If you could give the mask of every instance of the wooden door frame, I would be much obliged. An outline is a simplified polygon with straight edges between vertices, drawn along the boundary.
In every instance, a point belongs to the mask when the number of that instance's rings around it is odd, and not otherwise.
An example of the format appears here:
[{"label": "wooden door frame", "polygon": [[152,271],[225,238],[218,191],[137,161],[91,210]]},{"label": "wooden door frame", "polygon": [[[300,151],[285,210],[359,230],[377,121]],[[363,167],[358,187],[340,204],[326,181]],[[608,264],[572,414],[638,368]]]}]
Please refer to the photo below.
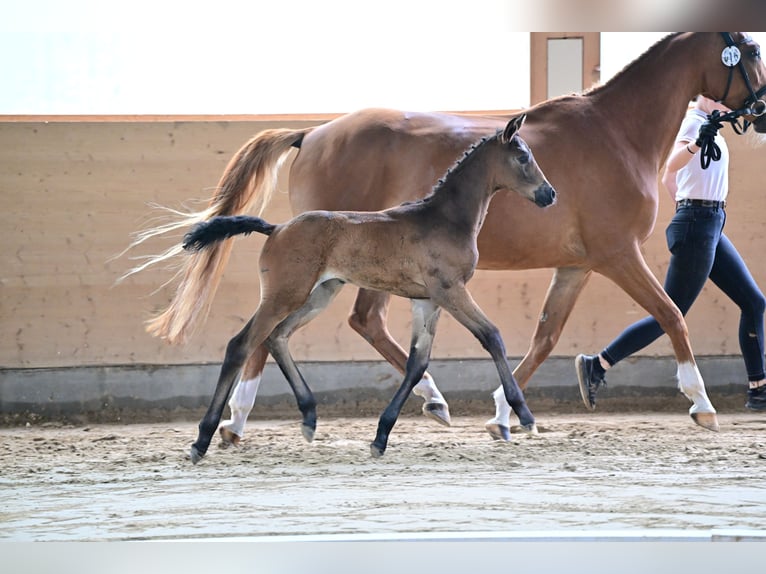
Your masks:
[{"label": "wooden door frame", "polygon": [[547,71],[548,60],[547,53],[548,39],[583,38],[583,89],[587,89],[600,81],[600,32],[530,32],[530,106],[547,99]]}]

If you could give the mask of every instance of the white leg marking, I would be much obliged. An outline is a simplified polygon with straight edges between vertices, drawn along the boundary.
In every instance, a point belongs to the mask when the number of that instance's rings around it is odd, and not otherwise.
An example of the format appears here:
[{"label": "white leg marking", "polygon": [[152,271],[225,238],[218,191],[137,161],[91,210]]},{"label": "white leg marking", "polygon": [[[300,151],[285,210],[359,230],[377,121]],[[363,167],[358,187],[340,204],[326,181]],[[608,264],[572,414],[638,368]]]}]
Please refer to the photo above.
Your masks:
[{"label": "white leg marking", "polygon": [[502,385],[501,385],[492,394],[495,404],[496,413],[494,418],[487,422],[489,423],[495,423],[506,427],[510,427],[510,419],[512,412],[512,410],[506,399]]},{"label": "white leg marking", "polygon": [[244,437],[244,428],[249,414],[253,408],[256,395],[261,381],[261,377],[259,374],[257,377],[247,380],[240,379],[229,401],[229,405],[231,412],[231,419],[227,420],[222,423],[226,428],[240,437]]},{"label": "white leg marking", "polygon": [[690,414],[701,413],[717,413],[707,395],[702,377],[696,364],[688,363],[678,363],[677,377],[679,389],[686,397],[694,403],[689,411]]},{"label": "white leg marking", "polygon": [[434,381],[430,374],[425,373],[421,380],[415,385],[412,392],[416,395],[424,399],[426,403],[430,403],[447,404],[440,391],[436,386]]}]

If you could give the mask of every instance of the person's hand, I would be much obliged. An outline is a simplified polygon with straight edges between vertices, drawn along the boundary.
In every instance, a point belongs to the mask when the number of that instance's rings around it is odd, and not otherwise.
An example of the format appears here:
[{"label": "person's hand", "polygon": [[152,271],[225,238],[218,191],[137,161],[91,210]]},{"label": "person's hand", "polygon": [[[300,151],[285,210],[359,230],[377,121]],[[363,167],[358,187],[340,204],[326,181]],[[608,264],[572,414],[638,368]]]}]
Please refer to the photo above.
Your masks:
[{"label": "person's hand", "polygon": [[721,122],[718,119],[719,114],[717,110],[714,110],[712,114],[708,116],[708,119],[700,126],[697,138],[695,142],[696,145],[701,148],[705,147],[705,142],[713,142],[717,133],[723,126]]},{"label": "person's hand", "polygon": [[701,149],[700,160],[702,169],[707,169],[711,161],[719,161],[721,158],[721,151],[719,147],[715,142],[715,137],[717,133],[723,126],[719,118],[720,114],[718,110],[714,110],[712,114],[708,115],[708,119],[701,125],[698,133],[698,137],[695,143]]}]

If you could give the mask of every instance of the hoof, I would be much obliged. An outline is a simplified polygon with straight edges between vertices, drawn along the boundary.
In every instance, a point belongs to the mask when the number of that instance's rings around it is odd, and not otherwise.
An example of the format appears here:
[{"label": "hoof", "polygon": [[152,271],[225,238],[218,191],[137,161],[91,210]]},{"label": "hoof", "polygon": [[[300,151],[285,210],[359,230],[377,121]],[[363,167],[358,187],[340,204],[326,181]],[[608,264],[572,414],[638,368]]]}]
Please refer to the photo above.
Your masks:
[{"label": "hoof", "polygon": [[309,443],[313,442],[315,434],[315,429],[307,425],[301,425],[301,431],[304,438]]},{"label": "hoof", "polygon": [[520,427],[521,431],[529,435],[537,435],[539,434],[538,429],[535,422],[529,424],[525,425],[520,425]]},{"label": "hoof", "polygon": [[192,446],[190,450],[190,459],[192,463],[196,465],[204,456],[204,453],[200,453],[195,446]]},{"label": "hoof", "polygon": [[493,420],[489,420],[485,425],[485,428],[492,438],[494,440],[507,441],[511,441],[510,431],[509,427],[498,423]]},{"label": "hoof", "polygon": [[696,412],[698,413],[691,413],[690,415],[694,422],[698,425],[710,431],[719,432],[719,426],[716,413]]},{"label": "hoof", "polygon": [[221,438],[221,442],[219,446],[222,448],[227,448],[230,446],[239,446],[241,439],[241,437],[235,433],[224,426],[219,427],[219,434]]},{"label": "hoof", "polygon": [[374,444],[376,443],[371,443],[370,446],[370,452],[372,457],[374,458],[378,458],[382,457],[385,451],[385,447],[382,448],[376,445]]},{"label": "hoof", "polygon": [[445,426],[451,426],[451,419],[448,405],[445,403],[423,403],[422,410],[423,415]]}]

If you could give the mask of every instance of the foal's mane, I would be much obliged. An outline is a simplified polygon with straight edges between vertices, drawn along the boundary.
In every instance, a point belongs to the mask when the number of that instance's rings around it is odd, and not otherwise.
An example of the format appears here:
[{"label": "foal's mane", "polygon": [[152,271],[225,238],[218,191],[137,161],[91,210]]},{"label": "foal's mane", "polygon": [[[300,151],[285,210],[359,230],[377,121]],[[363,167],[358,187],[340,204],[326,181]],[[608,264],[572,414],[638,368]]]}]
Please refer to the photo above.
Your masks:
[{"label": "foal's mane", "polygon": [[469,159],[489,142],[496,139],[504,131],[500,128],[494,135],[486,136],[474,143],[468,148],[464,152],[438,181],[427,196],[420,201],[428,200],[441,189],[445,186],[449,179],[459,173],[465,166]]}]

